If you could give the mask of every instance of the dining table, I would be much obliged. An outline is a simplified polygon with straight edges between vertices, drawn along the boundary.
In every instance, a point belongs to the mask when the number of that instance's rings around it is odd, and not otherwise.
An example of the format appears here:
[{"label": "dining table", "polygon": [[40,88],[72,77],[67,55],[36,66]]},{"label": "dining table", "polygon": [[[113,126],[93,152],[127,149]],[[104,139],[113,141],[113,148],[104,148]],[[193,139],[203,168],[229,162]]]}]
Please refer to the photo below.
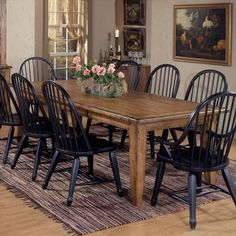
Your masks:
[{"label": "dining table", "polygon": [[[128,130],[129,138],[129,167],[130,183],[129,196],[133,204],[138,207],[142,206],[145,181],[146,148],[147,140],[147,132],[154,130],[161,130],[165,128],[172,128],[185,126],[188,118],[197,105],[196,103],[174,98],[168,98],[154,95],[147,93],[135,91],[130,91],[123,96],[114,98],[93,95],[80,91],[78,80],[58,80],[54,82],[59,84],[68,92],[81,115],[92,119],[101,122],[117,127]],[[42,88],[42,82],[32,82],[32,83],[40,97],[43,99]]]}]

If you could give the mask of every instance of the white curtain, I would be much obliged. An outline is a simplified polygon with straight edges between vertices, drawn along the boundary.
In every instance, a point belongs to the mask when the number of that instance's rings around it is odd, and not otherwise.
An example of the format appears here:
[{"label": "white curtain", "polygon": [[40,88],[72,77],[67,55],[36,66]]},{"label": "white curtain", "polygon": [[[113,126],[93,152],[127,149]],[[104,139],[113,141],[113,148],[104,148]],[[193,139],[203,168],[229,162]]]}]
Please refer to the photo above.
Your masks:
[{"label": "white curtain", "polygon": [[88,0],[48,0],[48,20],[49,24],[48,35],[49,40],[54,40],[56,39],[60,24],[66,24],[70,38],[77,41],[77,52],[83,60],[87,54],[87,49],[86,51],[87,46],[88,34]]}]

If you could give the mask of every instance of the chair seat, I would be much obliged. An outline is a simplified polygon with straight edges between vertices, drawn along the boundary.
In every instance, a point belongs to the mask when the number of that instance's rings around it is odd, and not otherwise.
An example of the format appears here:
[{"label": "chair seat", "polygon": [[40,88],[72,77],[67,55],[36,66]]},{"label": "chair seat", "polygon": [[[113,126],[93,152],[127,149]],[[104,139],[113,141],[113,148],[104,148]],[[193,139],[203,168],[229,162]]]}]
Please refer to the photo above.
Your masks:
[{"label": "chair seat", "polygon": [[[221,155],[221,152],[219,151],[215,154],[210,151],[212,150],[208,150],[208,156],[210,157],[209,160],[206,160],[206,149],[201,148],[200,152],[200,147],[195,147],[193,152],[194,152],[196,157],[200,157],[202,158],[198,158],[191,160],[190,161],[191,152],[192,152],[190,148],[186,148],[186,146],[179,146],[178,149],[175,149],[171,151],[171,157],[166,155],[163,152],[163,155],[159,154],[158,157],[170,163],[176,167],[178,169],[191,172],[199,172],[212,171],[216,171],[221,169],[227,166],[229,162],[229,160],[227,156],[224,157],[224,159],[220,165],[217,161],[218,159],[218,155]],[[201,152],[201,156],[200,153]]]},{"label": "chair seat", "polygon": [[106,139],[100,138],[96,137],[98,136],[92,135],[87,136],[89,137],[90,143],[95,154],[98,153],[106,152],[110,152],[116,149],[116,144],[114,143],[109,143]]},{"label": "chair seat", "polygon": [[38,123],[30,125],[28,125],[27,130],[24,130],[25,135],[36,138],[49,138],[53,136],[53,133],[52,126],[49,120],[47,118],[46,120],[42,118]]},{"label": "chair seat", "polygon": [[10,126],[14,125],[18,126],[22,125],[21,119],[20,119],[18,114],[13,114],[13,116],[9,117],[7,118],[9,119],[1,118],[0,116],[0,124],[3,125]]},{"label": "chair seat", "polygon": [[75,147],[78,145],[72,144],[76,142],[80,144],[80,149],[78,150],[75,149],[68,152],[63,149],[59,148],[56,144],[56,149],[57,149],[61,152],[66,153],[70,153],[70,155],[76,155],[74,156],[83,155],[92,155],[97,153],[110,152],[115,150],[116,149],[116,145],[117,144],[108,142],[106,139],[96,137],[95,135],[88,135],[88,137],[92,150],[88,150],[87,146],[84,141],[83,137],[77,137],[77,140],[73,139],[72,138],[71,134],[69,135],[68,136],[68,140],[64,141],[65,142],[69,144],[70,143],[69,147]]}]

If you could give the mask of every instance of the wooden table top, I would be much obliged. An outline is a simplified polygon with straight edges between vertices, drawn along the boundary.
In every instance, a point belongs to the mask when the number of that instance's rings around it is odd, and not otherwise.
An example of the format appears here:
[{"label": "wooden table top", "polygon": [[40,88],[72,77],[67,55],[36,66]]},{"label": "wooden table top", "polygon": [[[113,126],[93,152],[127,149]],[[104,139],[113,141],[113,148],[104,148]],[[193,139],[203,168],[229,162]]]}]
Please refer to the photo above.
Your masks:
[{"label": "wooden table top", "polygon": [[[172,99],[135,91],[129,92],[121,97],[115,98],[110,98],[93,95],[80,92],[79,86],[77,80],[59,80],[55,82],[60,84],[70,95],[75,104],[81,108],[95,112],[104,113],[109,112],[109,115],[117,118],[126,119],[130,122],[132,121],[145,122],[157,120],[164,120],[174,116],[177,118],[179,117],[183,118],[188,117],[190,113],[194,110],[197,104],[179,99]],[[33,85],[38,93],[41,93],[41,86],[42,82],[33,82]]]}]

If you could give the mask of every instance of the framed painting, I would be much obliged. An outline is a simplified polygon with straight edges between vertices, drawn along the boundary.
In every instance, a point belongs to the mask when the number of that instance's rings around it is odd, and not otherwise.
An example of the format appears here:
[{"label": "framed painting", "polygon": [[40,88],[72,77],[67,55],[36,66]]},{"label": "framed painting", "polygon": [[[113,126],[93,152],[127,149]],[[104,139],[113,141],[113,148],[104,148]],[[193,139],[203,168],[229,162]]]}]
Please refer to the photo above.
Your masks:
[{"label": "framed painting", "polygon": [[142,53],[142,54],[145,58],[146,50],[146,32],[145,28],[124,28],[124,55],[128,55],[130,51],[131,52],[137,52]]},{"label": "framed painting", "polygon": [[174,5],[174,39],[173,56],[175,60],[222,65],[226,65],[230,66],[231,64],[232,25],[232,3],[223,3],[221,4],[202,4],[180,5]]},{"label": "framed painting", "polygon": [[145,25],[146,11],[146,0],[124,0],[124,25]]}]

